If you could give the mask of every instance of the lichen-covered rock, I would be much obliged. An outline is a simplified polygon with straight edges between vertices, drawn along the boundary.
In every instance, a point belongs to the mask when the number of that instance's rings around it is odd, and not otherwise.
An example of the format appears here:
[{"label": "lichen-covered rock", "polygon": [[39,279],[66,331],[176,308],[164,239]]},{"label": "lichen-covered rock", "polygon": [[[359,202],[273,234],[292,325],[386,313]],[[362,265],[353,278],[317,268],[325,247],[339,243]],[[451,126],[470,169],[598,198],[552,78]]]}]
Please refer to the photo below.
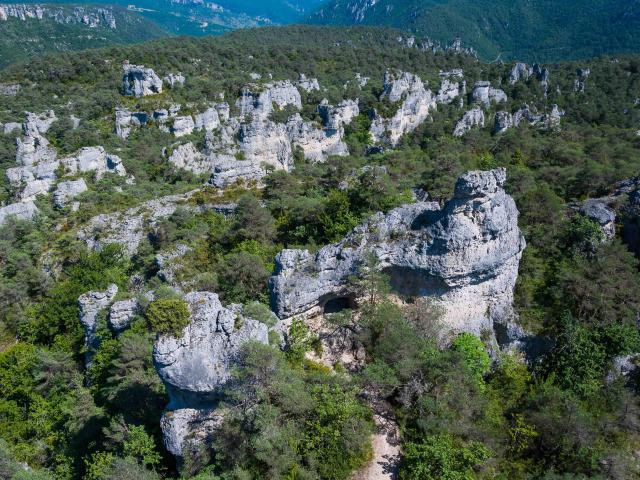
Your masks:
[{"label": "lichen-covered rock", "polygon": [[260,322],[243,317],[241,306],[237,305],[223,307],[216,294],[208,292],[193,292],[184,296],[190,310],[190,322],[178,338],[170,335],[159,335],[155,343],[153,352],[154,364],[169,393],[170,401],[161,423],[167,449],[174,455],[181,457],[187,441],[195,435],[195,441],[203,439],[196,434],[202,429],[192,423],[199,417],[212,427],[210,423],[222,388],[231,378],[231,369],[243,344],[250,341],[268,344],[268,327]]},{"label": "lichen-covered rock", "polygon": [[426,90],[421,79],[417,76],[403,71],[398,76],[388,72],[385,75],[384,89],[380,99],[388,98],[392,102],[399,102],[404,96],[404,101],[394,116],[390,119],[386,119],[376,114],[370,128],[370,133],[375,143],[384,142],[395,146],[402,136],[414,130],[428,117],[431,110],[436,108],[436,100],[430,90]]},{"label": "lichen-covered rock", "polygon": [[24,202],[16,203],[0,207],[0,225],[4,224],[8,217],[13,217],[22,220],[32,220],[38,212],[38,210],[33,201],[28,201]]},{"label": "lichen-covered rock", "polygon": [[61,182],[58,184],[53,196],[54,205],[58,208],[63,208],[73,199],[78,195],[88,190],[88,188],[84,179],[79,179],[77,180]]},{"label": "lichen-covered rock", "polygon": [[492,87],[490,82],[486,81],[479,81],[474,84],[472,95],[472,100],[476,103],[489,107],[493,103],[507,102],[507,96],[503,90]]},{"label": "lichen-covered rock", "polygon": [[281,319],[308,314],[352,296],[347,279],[356,274],[370,253],[377,258],[380,268],[388,274],[395,291],[404,297],[430,297],[443,311],[442,321],[448,331],[468,331],[478,334],[485,329],[492,329],[498,324],[507,324],[513,315],[512,300],[519,262],[525,243],[517,224],[518,212],[513,200],[503,189],[506,176],[505,169],[486,172],[469,172],[458,179],[454,197],[441,208],[437,203],[418,203],[397,208],[385,215],[377,214],[358,227],[341,242],[323,247],[315,255],[305,250],[284,250],[276,257],[276,273],[270,280],[272,306]]},{"label": "lichen-covered rock", "polygon": [[131,96],[140,97],[162,93],[163,83],[161,79],[156,74],[153,69],[145,67],[141,65],[136,65],[124,64],[123,67],[122,89],[125,96]]},{"label": "lichen-covered rock", "polygon": [[173,124],[171,130],[175,137],[179,138],[188,135],[192,133],[195,128],[195,123],[192,117],[189,115],[187,116],[175,116]]},{"label": "lichen-covered rock", "polygon": [[118,291],[117,285],[111,283],[105,291],[91,291],[84,294],[78,298],[79,314],[80,321],[85,331],[85,346],[87,349],[85,356],[85,365],[90,367],[93,356],[93,352],[98,345],[96,336],[97,324],[97,317],[100,312],[108,307],[115,297]]},{"label": "lichen-covered rock", "polygon": [[204,407],[200,408],[183,408],[165,411],[161,418],[160,424],[163,435],[165,449],[180,459],[183,455],[191,456],[200,453],[199,447],[210,442],[211,438],[220,427],[224,418],[224,414],[214,407]]},{"label": "lichen-covered rock", "polygon": [[466,112],[465,112],[461,119],[457,122],[453,132],[453,136],[457,137],[461,137],[468,133],[472,128],[477,127],[484,127],[485,123],[485,116],[483,110],[479,108],[475,108]]},{"label": "lichen-covered rock", "polygon": [[127,300],[117,301],[112,304],[109,311],[108,322],[110,328],[116,332],[120,332],[127,328],[131,323],[140,310],[139,302],[135,299],[129,299]]}]

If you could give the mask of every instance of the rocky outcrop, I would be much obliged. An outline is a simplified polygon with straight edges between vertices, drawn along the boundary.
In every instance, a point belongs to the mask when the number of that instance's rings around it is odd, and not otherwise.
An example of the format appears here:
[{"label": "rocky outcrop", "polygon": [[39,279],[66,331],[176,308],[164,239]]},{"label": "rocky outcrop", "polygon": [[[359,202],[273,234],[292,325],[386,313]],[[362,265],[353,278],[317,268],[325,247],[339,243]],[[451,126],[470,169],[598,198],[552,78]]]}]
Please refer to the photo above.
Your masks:
[{"label": "rocky outcrop", "polygon": [[522,62],[517,62],[512,69],[510,73],[509,80],[510,85],[514,85],[520,81],[527,81],[533,74],[533,68]]},{"label": "rocky outcrop", "polygon": [[194,120],[194,128],[198,130],[204,130],[209,132],[214,130],[220,126],[220,119],[218,111],[215,107],[211,107],[203,112],[195,115]]},{"label": "rocky outcrop", "polygon": [[174,248],[169,251],[156,254],[155,259],[155,263],[158,270],[157,273],[157,277],[164,282],[170,285],[177,291],[182,291],[182,287],[178,283],[176,277],[176,272],[181,266],[179,260],[181,259],[193,249],[188,246],[183,244],[177,244]]},{"label": "rocky outcrop", "polygon": [[55,7],[54,5],[0,4],[0,21],[5,21],[9,18],[15,18],[21,21],[51,19],[55,22],[61,24],[74,24],[85,25],[90,28],[95,28],[101,26],[114,30],[117,30],[116,20],[112,8],[84,6],[76,6],[72,8]]},{"label": "rocky outcrop", "polygon": [[296,85],[307,92],[316,91],[320,91],[320,86],[317,78],[309,78],[305,75],[301,73],[299,76],[299,79]]},{"label": "rocky outcrop", "polygon": [[441,85],[436,98],[437,103],[446,104],[450,104],[454,100],[460,96],[461,90],[461,83],[457,82],[451,82],[448,78],[444,78],[441,83]]},{"label": "rocky outcrop", "polygon": [[54,205],[58,208],[64,208],[73,199],[78,195],[88,190],[88,188],[84,179],[79,179],[77,180],[61,182],[57,185],[56,190],[53,195],[53,199]]},{"label": "rocky outcrop", "polygon": [[16,203],[0,207],[0,225],[4,224],[9,217],[14,217],[21,220],[32,220],[38,212],[38,210],[33,201],[28,201],[24,202]]},{"label": "rocky outcrop", "polygon": [[236,103],[240,111],[241,116],[249,115],[259,118],[266,118],[272,112],[274,103],[280,110],[289,105],[301,110],[302,103],[300,94],[296,87],[289,80],[270,83],[260,86],[251,86],[244,89],[241,96]]},{"label": "rocky outcrop", "polygon": [[576,72],[576,77],[574,81],[574,92],[584,93],[586,85],[586,80],[590,75],[592,71],[588,68],[579,68]]},{"label": "rocky outcrop", "polygon": [[140,97],[162,93],[163,83],[162,81],[151,68],[147,68],[141,65],[131,65],[126,62],[123,66],[122,91],[125,96],[131,96]]},{"label": "rocky outcrop", "polygon": [[252,161],[242,160],[238,160],[232,157],[219,160],[214,166],[214,171],[208,183],[217,188],[224,188],[231,185],[239,184],[258,183],[265,175],[265,170],[259,165]]},{"label": "rocky outcrop", "polygon": [[191,134],[195,128],[195,123],[192,117],[190,115],[186,116],[175,116],[171,131],[177,139],[178,138]]},{"label": "rocky outcrop", "polygon": [[169,157],[169,162],[177,168],[193,172],[193,173],[200,174],[211,173],[213,168],[211,161],[205,155],[198,151],[193,143],[187,143],[176,146]]},{"label": "rocky outcrop", "polygon": [[428,117],[431,110],[436,108],[436,100],[431,91],[425,89],[423,82],[418,76],[405,72],[394,74],[387,72],[385,76],[384,89],[380,99],[387,99],[394,104],[404,98],[403,103],[392,118],[387,119],[375,114],[370,129],[370,133],[375,143],[384,142],[395,146],[402,136],[416,129]]},{"label": "rocky outcrop", "polygon": [[545,91],[545,96],[549,86],[549,81],[550,73],[548,69],[544,67],[539,64],[533,64],[533,73],[536,77]]},{"label": "rocky outcrop", "polygon": [[116,302],[112,304],[109,311],[108,322],[109,326],[114,332],[119,333],[128,327],[134,319],[136,315],[140,313],[140,307],[139,302],[135,299],[129,299]]},{"label": "rocky outcrop", "polygon": [[190,310],[190,322],[179,337],[159,335],[154,346],[153,355],[155,368],[168,389],[170,400],[161,422],[166,447],[174,456],[181,457],[186,449],[202,441],[215,430],[216,407],[221,390],[231,378],[231,369],[243,344],[249,341],[268,343],[268,327],[258,321],[244,317],[241,305],[222,306],[217,295],[209,292],[194,292],[184,296]]},{"label": "rocky outcrop", "polygon": [[4,134],[7,135],[12,133],[17,130],[21,130],[22,126],[22,124],[17,122],[8,122],[4,124],[0,124],[0,128],[2,128]]},{"label": "rocky outcrop", "polygon": [[98,347],[98,339],[96,336],[98,315],[101,311],[105,310],[115,297],[118,291],[117,285],[111,283],[106,290],[102,292],[96,291],[91,291],[78,297],[79,315],[80,320],[85,332],[85,346],[87,350],[85,354],[85,364],[88,369],[90,367],[95,349]]},{"label": "rocky outcrop", "polygon": [[454,197],[441,208],[438,204],[425,202],[402,206],[384,215],[379,213],[355,229],[341,242],[324,247],[314,254],[306,250],[284,250],[276,257],[276,273],[270,280],[272,305],[279,318],[286,319],[298,315],[310,315],[322,308],[332,308],[348,301],[354,295],[347,280],[357,273],[370,254],[377,258],[379,268],[388,274],[394,289],[402,297],[429,297],[443,310],[442,322],[448,331],[469,331],[477,334],[486,329],[499,330],[509,323],[513,313],[512,300],[519,262],[525,243],[517,224],[518,212],[513,199],[503,190],[506,174],[504,169],[485,172],[468,172],[457,180]]},{"label": "rocky outcrop", "polygon": [[494,134],[500,134],[505,132],[514,126],[514,122],[513,115],[506,111],[497,112],[495,117],[493,131]]},{"label": "rocky outcrop", "polygon": [[298,113],[290,118],[287,124],[287,130],[289,137],[295,146],[299,147],[303,150],[305,158],[313,162],[321,162],[326,160],[330,156],[345,156],[349,154],[347,146],[343,141],[344,131],[342,127],[335,129],[326,128],[322,129],[317,128],[312,122],[305,122]]},{"label": "rocky outcrop", "polygon": [[59,162],[55,159],[42,161],[35,164],[7,169],[6,174],[9,184],[16,198],[22,201],[33,201],[39,195],[48,193],[57,178],[56,171],[59,167]]},{"label": "rocky outcrop", "polygon": [[477,127],[484,127],[485,123],[485,116],[483,110],[479,108],[475,108],[466,112],[465,112],[461,119],[457,122],[453,132],[453,136],[457,137],[461,137],[468,133],[472,128]]},{"label": "rocky outcrop", "polygon": [[11,83],[0,83],[0,95],[9,96],[16,96],[21,88],[21,84]]},{"label": "rocky outcrop", "polygon": [[185,77],[180,73],[175,74],[173,73],[169,73],[169,74],[164,77],[163,76],[163,81],[167,83],[170,87],[170,88],[174,88],[178,86],[183,86],[185,82]]},{"label": "rocky outcrop", "polygon": [[615,223],[616,217],[615,211],[608,204],[607,199],[587,199],[579,209],[581,214],[594,221],[600,226],[606,241],[610,241],[615,237],[616,229]]},{"label": "rocky outcrop", "polygon": [[479,81],[474,84],[472,95],[473,102],[489,107],[493,103],[507,102],[507,96],[503,90],[492,87],[490,82],[486,81]]},{"label": "rocky outcrop", "polygon": [[100,180],[105,173],[112,173],[121,176],[126,176],[126,170],[121,159],[117,156],[112,154],[108,154],[101,145],[96,147],[84,147],[74,156],[64,158],[60,160],[60,164],[64,167],[66,174],[74,175],[80,173],[93,173],[96,179]]},{"label": "rocky outcrop", "polygon": [[200,190],[195,190],[186,194],[168,196],[146,202],[122,212],[118,212],[107,214],[101,214],[93,218],[82,228],[78,232],[76,236],[78,240],[84,241],[90,249],[99,250],[105,245],[117,243],[121,245],[126,253],[133,255],[144,238],[159,221],[170,216],[180,207],[195,213],[211,210],[224,214],[228,214],[234,210],[235,205],[227,203],[196,205],[189,201]]},{"label": "rocky outcrop", "polygon": [[133,126],[139,127],[147,124],[148,116],[146,112],[132,112],[126,109],[118,108],[117,107],[115,115],[115,131],[116,135],[125,140],[130,134],[132,125]]},{"label": "rocky outcrop", "polygon": [[293,166],[293,158],[290,139],[287,130],[286,125],[273,122],[269,120],[259,120],[257,119],[250,123],[241,125],[239,133],[240,148],[244,155],[245,160],[259,166],[263,165],[272,167],[278,170],[282,170],[289,171]]}]

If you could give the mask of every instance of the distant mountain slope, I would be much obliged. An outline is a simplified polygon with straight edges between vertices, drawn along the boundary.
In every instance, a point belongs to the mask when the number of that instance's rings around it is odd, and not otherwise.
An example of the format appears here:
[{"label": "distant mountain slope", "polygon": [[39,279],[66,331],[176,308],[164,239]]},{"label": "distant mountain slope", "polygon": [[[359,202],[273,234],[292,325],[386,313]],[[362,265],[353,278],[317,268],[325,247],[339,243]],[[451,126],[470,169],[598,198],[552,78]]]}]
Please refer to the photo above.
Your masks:
[{"label": "distant mountain slope", "polygon": [[35,55],[59,51],[68,51],[101,47],[113,44],[130,44],[168,35],[168,33],[152,22],[135,13],[116,7],[69,5],[42,5],[0,4],[0,68],[16,61],[26,60]]},{"label": "distant mountain slope", "polygon": [[474,47],[483,58],[492,60],[499,56],[504,59],[521,59],[529,61],[552,61],[590,57],[603,54],[640,51],[640,0],[383,0],[330,0],[310,18],[311,23],[383,25],[398,27],[444,42],[460,37],[463,43]]},{"label": "distant mountain slope", "polygon": [[[322,4],[325,0],[217,0],[213,1],[205,0],[104,0],[111,4],[114,4],[138,13],[161,26],[165,30],[177,35],[215,35],[224,33],[233,29],[291,23],[302,20]],[[51,0],[57,4],[72,4],[74,0]],[[17,0],[23,3],[35,3],[34,0]]]}]

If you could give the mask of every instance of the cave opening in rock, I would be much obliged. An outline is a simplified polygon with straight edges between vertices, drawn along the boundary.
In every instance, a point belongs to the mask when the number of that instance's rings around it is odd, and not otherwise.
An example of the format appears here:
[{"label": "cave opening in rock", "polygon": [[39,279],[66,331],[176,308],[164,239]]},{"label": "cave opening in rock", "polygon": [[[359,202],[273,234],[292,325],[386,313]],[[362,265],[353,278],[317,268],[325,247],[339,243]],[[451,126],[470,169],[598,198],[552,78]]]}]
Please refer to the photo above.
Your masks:
[{"label": "cave opening in rock", "polygon": [[332,314],[339,313],[347,309],[353,308],[353,300],[346,296],[341,297],[337,297],[329,299],[324,305],[323,310],[324,314]]}]

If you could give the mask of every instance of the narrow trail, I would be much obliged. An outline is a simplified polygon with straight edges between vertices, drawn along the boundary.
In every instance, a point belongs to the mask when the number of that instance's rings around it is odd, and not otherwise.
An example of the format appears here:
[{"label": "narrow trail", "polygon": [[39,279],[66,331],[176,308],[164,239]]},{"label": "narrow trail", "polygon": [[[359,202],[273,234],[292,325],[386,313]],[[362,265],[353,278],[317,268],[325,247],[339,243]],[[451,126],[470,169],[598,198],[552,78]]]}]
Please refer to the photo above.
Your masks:
[{"label": "narrow trail", "polygon": [[372,405],[374,413],[374,420],[376,427],[376,431],[372,437],[373,458],[367,465],[353,475],[351,480],[393,480],[397,479],[400,456],[400,435],[398,426],[391,408],[386,402],[378,401]]}]

